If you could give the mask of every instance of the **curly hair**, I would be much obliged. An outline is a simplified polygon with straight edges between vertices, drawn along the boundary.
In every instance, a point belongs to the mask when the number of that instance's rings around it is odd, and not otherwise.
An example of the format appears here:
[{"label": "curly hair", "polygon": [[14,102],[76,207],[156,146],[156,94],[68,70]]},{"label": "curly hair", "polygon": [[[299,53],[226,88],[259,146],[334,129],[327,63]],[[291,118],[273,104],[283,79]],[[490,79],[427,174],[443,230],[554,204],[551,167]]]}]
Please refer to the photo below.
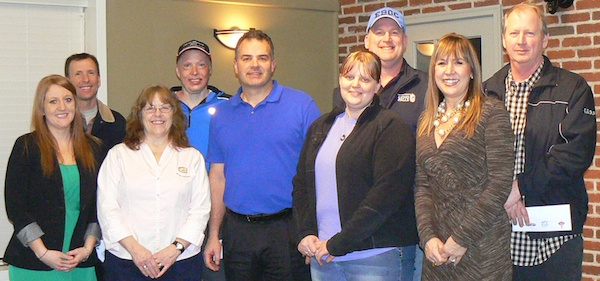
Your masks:
[{"label": "curly hair", "polygon": [[151,102],[157,96],[163,103],[168,104],[173,107],[172,116],[172,123],[168,133],[170,144],[177,148],[182,148],[191,147],[186,132],[187,127],[180,103],[174,94],[166,87],[162,85],[149,85],[142,90],[135,103],[131,108],[131,112],[127,119],[126,128],[126,135],[124,141],[126,146],[133,150],[138,150],[145,137],[145,132],[142,120],[143,108],[151,103]]}]

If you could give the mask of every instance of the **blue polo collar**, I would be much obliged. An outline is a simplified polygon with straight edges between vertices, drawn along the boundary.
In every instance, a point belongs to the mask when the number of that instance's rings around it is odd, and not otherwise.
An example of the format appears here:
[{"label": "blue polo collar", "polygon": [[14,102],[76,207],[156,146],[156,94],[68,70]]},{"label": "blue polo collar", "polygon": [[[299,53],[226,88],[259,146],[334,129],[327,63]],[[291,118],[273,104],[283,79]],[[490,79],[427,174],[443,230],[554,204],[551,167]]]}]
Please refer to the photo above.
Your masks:
[{"label": "blue polo collar", "polygon": [[[269,103],[277,102],[280,100],[283,90],[283,86],[279,85],[277,81],[278,80],[272,80],[273,86],[272,90],[266,98],[266,99],[259,103],[257,106],[266,102],[271,102]],[[243,102],[245,103],[241,98],[242,87],[240,87],[237,91],[236,95],[231,98],[230,101],[231,102],[233,106],[237,106]]]}]

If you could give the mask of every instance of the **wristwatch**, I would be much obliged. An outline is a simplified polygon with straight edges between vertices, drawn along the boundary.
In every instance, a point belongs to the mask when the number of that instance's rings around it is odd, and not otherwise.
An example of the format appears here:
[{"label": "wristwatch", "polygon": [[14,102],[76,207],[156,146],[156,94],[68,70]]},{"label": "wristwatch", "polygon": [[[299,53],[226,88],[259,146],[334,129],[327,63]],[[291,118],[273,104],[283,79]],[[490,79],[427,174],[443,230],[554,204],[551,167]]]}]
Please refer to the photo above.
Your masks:
[{"label": "wristwatch", "polygon": [[178,250],[182,253],[185,249],[184,245],[180,242],[179,241],[175,241],[171,244],[175,245],[176,249]]}]

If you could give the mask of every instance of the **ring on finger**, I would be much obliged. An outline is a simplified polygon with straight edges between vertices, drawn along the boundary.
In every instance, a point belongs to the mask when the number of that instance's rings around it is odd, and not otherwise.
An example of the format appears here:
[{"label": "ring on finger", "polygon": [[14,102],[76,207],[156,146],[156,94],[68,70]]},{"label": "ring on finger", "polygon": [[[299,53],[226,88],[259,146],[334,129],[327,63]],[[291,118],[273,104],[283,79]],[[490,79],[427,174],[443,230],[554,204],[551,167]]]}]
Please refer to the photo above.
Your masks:
[{"label": "ring on finger", "polygon": [[457,259],[456,257],[452,257],[450,260],[451,263],[456,263]]}]

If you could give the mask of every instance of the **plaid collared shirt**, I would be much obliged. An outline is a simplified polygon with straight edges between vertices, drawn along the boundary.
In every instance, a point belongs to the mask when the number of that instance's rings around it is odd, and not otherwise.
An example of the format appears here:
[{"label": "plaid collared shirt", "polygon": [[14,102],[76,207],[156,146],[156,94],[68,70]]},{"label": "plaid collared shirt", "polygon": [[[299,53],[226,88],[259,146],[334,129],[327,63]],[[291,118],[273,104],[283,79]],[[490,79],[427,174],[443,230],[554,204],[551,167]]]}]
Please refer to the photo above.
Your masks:
[{"label": "plaid collared shirt", "polygon": [[[528,99],[535,83],[539,80],[544,63],[542,62],[538,69],[526,80],[519,83],[514,81],[510,70],[505,80],[506,94],[505,105],[510,114],[512,128],[515,135],[514,147],[515,151],[514,180],[516,176],[524,172],[525,162],[525,142],[524,135],[526,123],[526,116]],[[539,239],[530,239],[528,235],[524,232],[511,232],[511,254],[514,266],[534,266],[543,263],[565,243],[578,235],[570,235]]]}]

